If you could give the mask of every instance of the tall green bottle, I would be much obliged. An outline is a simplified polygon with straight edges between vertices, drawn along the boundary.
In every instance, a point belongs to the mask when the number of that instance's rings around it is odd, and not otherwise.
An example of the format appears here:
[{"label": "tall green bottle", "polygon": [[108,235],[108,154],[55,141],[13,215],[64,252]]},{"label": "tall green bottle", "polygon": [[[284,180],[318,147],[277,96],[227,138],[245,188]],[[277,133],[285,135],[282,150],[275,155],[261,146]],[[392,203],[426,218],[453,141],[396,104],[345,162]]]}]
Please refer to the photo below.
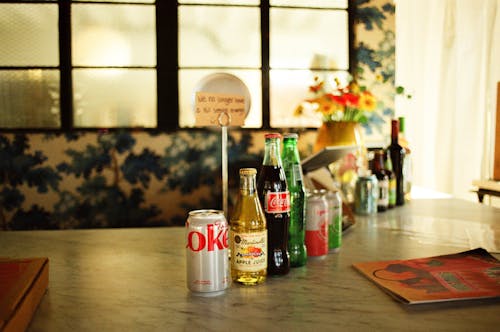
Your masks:
[{"label": "tall green bottle", "polygon": [[297,144],[298,136],[296,133],[289,133],[284,135],[282,157],[282,161],[290,194],[290,202],[291,206],[290,221],[288,241],[288,248],[290,256],[290,263],[291,267],[299,267],[305,265],[307,260],[307,253],[305,243],[305,209],[306,205],[305,196],[305,191],[303,183],[303,176]]}]

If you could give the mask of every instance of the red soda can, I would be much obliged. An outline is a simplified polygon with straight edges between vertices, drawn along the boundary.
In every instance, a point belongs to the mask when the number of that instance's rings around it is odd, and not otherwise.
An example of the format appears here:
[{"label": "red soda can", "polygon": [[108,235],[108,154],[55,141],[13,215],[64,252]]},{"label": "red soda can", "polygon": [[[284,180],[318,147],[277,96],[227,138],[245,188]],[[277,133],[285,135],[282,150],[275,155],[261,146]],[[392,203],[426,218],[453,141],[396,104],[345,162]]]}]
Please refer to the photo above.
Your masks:
[{"label": "red soda can", "polygon": [[329,220],[328,213],[328,202],[324,194],[318,190],[313,190],[313,192],[308,194],[306,209],[306,228],[305,243],[307,250],[308,257],[325,257],[328,253],[328,224]]},{"label": "red soda can", "polygon": [[195,210],[189,212],[185,227],[186,241],[186,257],[187,279],[187,287],[194,295],[207,296],[214,296],[222,294],[230,285],[231,281],[228,252],[228,224],[223,212],[218,210]]}]

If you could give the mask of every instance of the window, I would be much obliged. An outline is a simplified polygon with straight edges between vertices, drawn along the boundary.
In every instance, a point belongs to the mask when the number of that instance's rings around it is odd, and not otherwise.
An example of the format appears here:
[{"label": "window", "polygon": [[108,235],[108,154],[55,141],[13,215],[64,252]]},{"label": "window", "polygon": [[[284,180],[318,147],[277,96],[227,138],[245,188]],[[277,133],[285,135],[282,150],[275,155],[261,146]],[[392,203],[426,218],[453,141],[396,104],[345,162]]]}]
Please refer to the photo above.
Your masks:
[{"label": "window", "polygon": [[61,1],[11,1],[0,4],[0,129],[34,129],[113,128],[117,127],[171,129],[192,127],[194,123],[192,96],[197,83],[208,74],[222,72],[234,74],[245,82],[251,93],[251,108],[245,127],[251,128],[288,127],[308,127],[320,125],[313,119],[292,118],[293,110],[307,94],[307,88],[315,75],[347,75],[349,68],[349,21],[347,0],[198,0],[160,1],[148,0],[106,1]]}]

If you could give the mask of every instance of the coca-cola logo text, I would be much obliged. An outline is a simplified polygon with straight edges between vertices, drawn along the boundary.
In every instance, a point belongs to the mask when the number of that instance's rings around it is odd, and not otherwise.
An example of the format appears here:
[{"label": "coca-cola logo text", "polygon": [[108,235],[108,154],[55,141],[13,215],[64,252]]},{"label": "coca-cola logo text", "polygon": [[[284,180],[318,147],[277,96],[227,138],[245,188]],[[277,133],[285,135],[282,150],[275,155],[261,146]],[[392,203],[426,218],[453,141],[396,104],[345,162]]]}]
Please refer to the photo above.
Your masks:
[{"label": "coca-cola logo text", "polygon": [[214,224],[207,224],[207,232],[206,237],[203,233],[196,231],[192,231],[188,233],[187,238],[187,243],[186,247],[193,251],[197,252],[202,250],[206,247],[208,251],[220,250],[228,248],[228,230],[225,226],[224,228],[218,227],[214,227]]},{"label": "coca-cola logo text", "polygon": [[290,202],[289,193],[288,191],[286,192],[269,192],[267,193],[267,197],[266,212],[271,213],[281,213],[290,211]]}]

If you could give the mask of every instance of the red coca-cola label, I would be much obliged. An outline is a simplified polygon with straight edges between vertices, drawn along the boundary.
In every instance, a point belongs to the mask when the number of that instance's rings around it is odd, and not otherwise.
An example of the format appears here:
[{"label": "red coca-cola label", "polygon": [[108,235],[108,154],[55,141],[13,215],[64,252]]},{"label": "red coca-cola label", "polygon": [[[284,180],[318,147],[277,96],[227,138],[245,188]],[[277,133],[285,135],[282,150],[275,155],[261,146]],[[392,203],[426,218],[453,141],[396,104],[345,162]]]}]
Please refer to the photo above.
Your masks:
[{"label": "red coca-cola label", "polygon": [[217,225],[212,224],[208,224],[207,227],[206,235],[201,232],[196,231],[192,231],[188,233],[187,238],[187,243],[186,248],[188,248],[192,251],[197,252],[201,251],[206,248],[207,251],[222,250],[228,248],[228,231],[227,227],[213,227]]},{"label": "red coca-cola label", "polygon": [[288,191],[284,192],[267,192],[266,197],[265,212],[270,213],[285,213],[290,211],[290,196]]}]

